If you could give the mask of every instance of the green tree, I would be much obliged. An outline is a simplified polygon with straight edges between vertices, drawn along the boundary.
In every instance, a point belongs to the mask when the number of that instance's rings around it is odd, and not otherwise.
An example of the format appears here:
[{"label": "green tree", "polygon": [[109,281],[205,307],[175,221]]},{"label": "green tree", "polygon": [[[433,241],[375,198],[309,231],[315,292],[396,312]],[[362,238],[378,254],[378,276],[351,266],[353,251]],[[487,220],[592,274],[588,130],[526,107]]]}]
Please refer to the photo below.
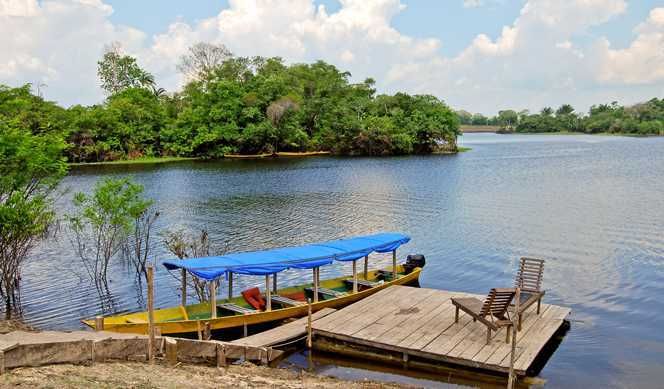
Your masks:
[{"label": "green tree", "polygon": [[102,58],[98,63],[98,75],[101,81],[101,87],[110,95],[118,93],[128,88],[134,88],[139,87],[146,88],[152,91],[155,87],[155,82],[154,77],[139,66],[135,58],[128,55],[123,55],[120,45],[116,43],[107,48]]},{"label": "green tree", "polygon": [[76,212],[66,216],[73,237],[72,243],[84,267],[100,293],[108,293],[108,268],[111,260],[118,257],[122,249],[126,247],[128,240],[136,226],[136,221],[146,214],[153,201],[143,198],[143,187],[132,182],[128,179],[114,179],[108,178],[98,182],[95,186],[93,194],[89,196],[83,193],[77,193],[74,197],[73,202]]},{"label": "green tree", "polygon": [[10,126],[0,121],[0,296],[4,300],[5,317],[10,320],[13,310],[20,307],[19,290],[19,281],[21,277],[21,270],[33,247],[46,232],[54,219],[54,213],[52,209],[51,195],[66,172],[67,167],[62,154],[65,145],[61,138],[54,134],[34,135],[29,131]]}]

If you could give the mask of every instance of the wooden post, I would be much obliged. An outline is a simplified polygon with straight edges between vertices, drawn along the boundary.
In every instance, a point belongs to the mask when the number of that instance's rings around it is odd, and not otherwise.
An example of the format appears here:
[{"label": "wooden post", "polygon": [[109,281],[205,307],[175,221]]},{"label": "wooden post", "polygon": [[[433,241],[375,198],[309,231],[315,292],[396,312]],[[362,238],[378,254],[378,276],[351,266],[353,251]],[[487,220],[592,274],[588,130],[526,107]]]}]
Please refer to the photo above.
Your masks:
[{"label": "wooden post", "polygon": [[206,321],[204,324],[204,334],[203,336],[204,340],[210,340],[212,337],[211,329],[211,325],[209,321]]},{"label": "wooden post", "polygon": [[314,281],[313,279],[314,290],[313,303],[318,302],[318,281],[317,272],[318,268],[314,266],[313,271],[313,275]]},{"label": "wooden post", "polygon": [[218,368],[227,366],[227,363],[225,349],[225,345],[223,344],[218,344],[217,343],[216,348],[217,366]]},{"label": "wooden post", "polygon": [[357,268],[356,264],[357,260],[354,260],[352,263],[353,275],[353,293],[357,293],[358,291],[358,281]]},{"label": "wooden post", "polygon": [[396,249],[392,251],[393,272],[393,280],[396,280],[397,278],[397,264]]},{"label": "wooden post", "polygon": [[148,322],[148,358],[150,363],[154,363],[155,330],[154,332],[154,268],[151,264],[147,268],[147,288]]},{"label": "wooden post", "polygon": [[275,273],[271,276],[273,276],[273,293],[277,294],[277,273]]},{"label": "wooden post", "polygon": [[307,346],[310,350],[312,347],[312,312],[311,299],[307,299],[308,309],[307,331]]},{"label": "wooden post", "polygon": [[165,357],[167,362],[169,366],[173,366],[177,364],[177,341],[172,338],[164,338],[165,342]]},{"label": "wooden post", "polygon": [[368,280],[368,261],[369,257],[367,254],[364,259],[364,279],[367,280]]},{"label": "wooden post", "polygon": [[210,291],[210,310],[211,318],[213,319],[217,318],[216,299],[216,280],[211,280],[209,285]]},{"label": "wooden post", "polygon": [[506,329],[509,331],[512,330],[512,337],[510,357],[510,361],[508,383],[508,389],[513,389],[516,383],[517,378],[514,370],[515,358],[517,335],[517,324],[519,308],[520,300],[520,288],[516,287],[514,315],[512,317],[512,323],[511,328]]},{"label": "wooden post", "polygon": [[228,298],[229,300],[232,298],[233,292],[233,274],[234,273],[230,272],[228,274]]},{"label": "wooden post", "polygon": [[96,316],[95,321],[95,331],[103,331],[104,329],[104,317],[102,316]]},{"label": "wooden post", "polygon": [[5,373],[6,369],[5,368],[5,356],[4,351],[0,350],[0,375],[6,374]]},{"label": "wooden post", "polygon": [[200,320],[198,320],[196,321],[197,327],[198,340],[203,340],[201,327],[200,322]]},{"label": "wooden post", "polygon": [[183,307],[186,306],[187,302],[187,273],[185,268],[181,269],[181,290],[182,294],[181,299],[181,304]]},{"label": "wooden post", "polygon": [[270,280],[270,275],[266,273],[265,277],[266,287],[266,311],[271,311],[271,299]]}]

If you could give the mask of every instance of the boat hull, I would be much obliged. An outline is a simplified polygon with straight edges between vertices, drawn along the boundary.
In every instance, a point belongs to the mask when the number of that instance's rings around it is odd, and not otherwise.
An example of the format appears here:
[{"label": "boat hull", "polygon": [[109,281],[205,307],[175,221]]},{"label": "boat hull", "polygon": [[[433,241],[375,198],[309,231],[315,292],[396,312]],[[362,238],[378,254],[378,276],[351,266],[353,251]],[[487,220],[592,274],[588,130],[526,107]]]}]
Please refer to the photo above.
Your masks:
[{"label": "boat hull", "polygon": [[[305,316],[308,312],[308,304],[298,306],[240,315],[219,317],[213,319],[209,318],[194,320],[181,320],[161,321],[157,318],[155,326],[159,328],[162,334],[197,334],[208,322],[211,330],[221,330],[277,321]],[[373,287],[343,296],[331,299],[319,301],[311,304],[312,313],[325,308],[340,308],[358,301],[392,285],[409,285],[417,283],[422,269],[416,267],[412,272],[401,276],[394,280],[388,281]],[[114,323],[113,316],[104,321],[104,330],[109,331],[123,333],[148,334],[148,322],[132,323]],[[94,320],[84,320],[83,323],[93,328],[95,324]]]}]

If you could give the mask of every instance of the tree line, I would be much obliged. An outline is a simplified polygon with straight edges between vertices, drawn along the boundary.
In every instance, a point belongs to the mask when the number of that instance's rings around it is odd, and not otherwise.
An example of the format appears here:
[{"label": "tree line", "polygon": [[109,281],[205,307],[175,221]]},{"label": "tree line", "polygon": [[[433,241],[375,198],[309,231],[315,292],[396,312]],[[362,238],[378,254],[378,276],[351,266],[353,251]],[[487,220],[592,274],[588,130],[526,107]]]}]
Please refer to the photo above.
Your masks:
[{"label": "tree line", "polygon": [[98,63],[99,83],[108,96],[101,104],[65,108],[34,94],[30,85],[14,88],[0,85],[0,121],[11,127],[24,129],[34,134],[57,134],[66,142],[64,153],[69,162],[91,162],[166,156],[214,158],[237,153],[248,154],[284,151],[327,151],[347,155],[387,155],[436,152],[442,147],[455,151],[458,132],[458,118],[446,104],[434,96],[399,93],[392,95],[376,94],[373,79],[351,84],[350,74],[322,61],[309,64],[285,64],[281,58],[247,57],[234,56],[222,45],[199,43],[191,48],[176,66],[189,80],[180,91],[169,93],[156,85],[154,77],[139,66],[135,58],[124,54],[118,45],[110,46]]},{"label": "tree line", "polygon": [[664,99],[654,98],[646,102],[630,106],[622,106],[615,102],[591,106],[587,114],[578,114],[570,104],[564,104],[555,110],[550,107],[545,107],[538,113],[532,114],[527,110],[518,112],[511,110],[499,111],[498,115],[489,118],[480,114],[472,114],[466,111],[456,111],[461,125],[490,125],[499,126],[506,132],[536,133],[559,132],[575,132],[593,134],[602,133],[642,135],[664,135]]}]

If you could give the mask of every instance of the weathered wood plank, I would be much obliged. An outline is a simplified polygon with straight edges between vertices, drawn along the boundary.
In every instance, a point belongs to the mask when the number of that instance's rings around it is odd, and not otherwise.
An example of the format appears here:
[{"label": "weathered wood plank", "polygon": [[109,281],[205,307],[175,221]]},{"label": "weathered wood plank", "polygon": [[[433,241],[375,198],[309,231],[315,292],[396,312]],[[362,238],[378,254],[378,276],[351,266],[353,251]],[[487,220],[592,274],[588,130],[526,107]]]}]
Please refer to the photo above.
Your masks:
[{"label": "weathered wood plank", "polygon": [[[327,316],[314,324],[314,334],[323,338],[341,340],[345,342],[440,362],[446,362],[501,372],[508,372],[510,344],[505,343],[505,328],[492,333],[491,344],[486,344],[486,326],[478,322],[473,322],[471,316],[460,313],[459,323],[455,323],[455,309],[450,300],[451,297],[484,297],[470,294],[395,286],[385,290],[392,292],[378,293]],[[540,316],[532,309],[523,315],[523,329],[517,333],[516,374],[523,375],[549,339],[560,326],[569,312],[567,308],[543,304]]]},{"label": "weathered wood plank", "polygon": [[[504,353],[509,353],[509,347],[499,343],[493,342],[489,345],[485,345],[478,351],[476,355],[472,357],[472,360],[479,362],[485,363],[497,350],[502,349]],[[518,344],[518,340],[527,334],[529,330],[538,319],[540,316],[530,312],[523,315],[522,330],[517,333],[517,346]],[[540,315],[541,315],[551,306],[547,305],[542,307]]]},{"label": "weathered wood plank", "polygon": [[[280,326],[248,337],[239,339],[229,343],[260,347],[270,346],[286,342],[303,336],[306,334],[308,317],[304,317],[294,321]],[[323,318],[336,311],[334,308],[325,308],[312,314],[312,320],[315,321]]]},{"label": "weathered wood plank", "polygon": [[365,310],[372,302],[370,301],[383,300],[389,300],[400,291],[402,287],[389,287],[378,292],[371,296],[379,296],[375,300],[367,298],[361,300],[355,303],[338,310],[334,315],[328,315],[327,317],[317,321],[314,327],[321,330],[333,330],[338,327],[343,325],[347,322],[363,315]]}]

